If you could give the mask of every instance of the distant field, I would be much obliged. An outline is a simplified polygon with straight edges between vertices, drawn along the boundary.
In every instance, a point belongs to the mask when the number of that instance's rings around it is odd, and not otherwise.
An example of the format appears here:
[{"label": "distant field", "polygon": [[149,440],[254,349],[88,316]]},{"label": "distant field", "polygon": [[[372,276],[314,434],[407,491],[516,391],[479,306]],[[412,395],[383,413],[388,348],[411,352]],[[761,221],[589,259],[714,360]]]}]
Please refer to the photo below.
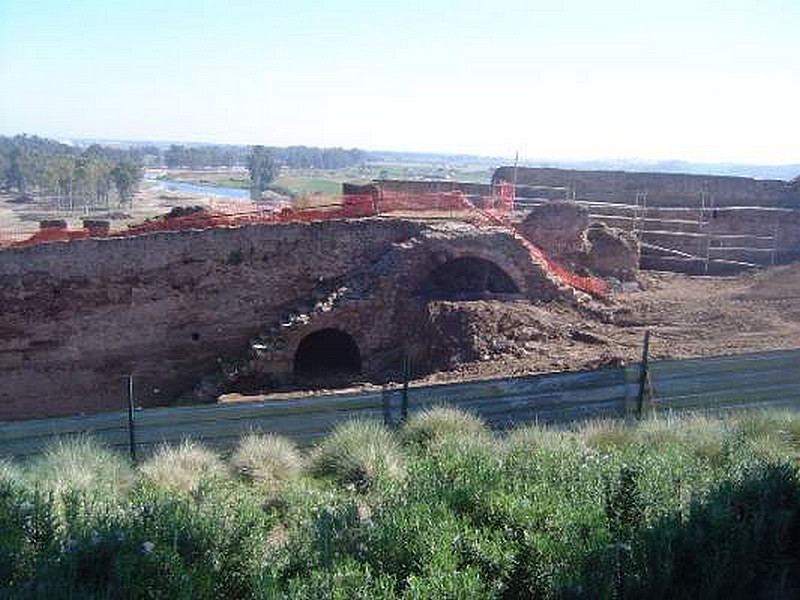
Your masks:
[{"label": "distant field", "polygon": [[[278,186],[285,188],[298,195],[315,194],[340,194],[342,182],[367,183],[375,179],[406,179],[415,180],[434,179],[460,181],[476,183],[488,183],[491,179],[491,168],[479,165],[443,166],[427,163],[375,163],[341,169],[328,170],[318,169],[283,169],[275,182]],[[217,171],[201,170],[171,170],[166,172],[163,178],[195,184],[248,189],[250,185],[250,180],[246,171],[222,169]]]}]

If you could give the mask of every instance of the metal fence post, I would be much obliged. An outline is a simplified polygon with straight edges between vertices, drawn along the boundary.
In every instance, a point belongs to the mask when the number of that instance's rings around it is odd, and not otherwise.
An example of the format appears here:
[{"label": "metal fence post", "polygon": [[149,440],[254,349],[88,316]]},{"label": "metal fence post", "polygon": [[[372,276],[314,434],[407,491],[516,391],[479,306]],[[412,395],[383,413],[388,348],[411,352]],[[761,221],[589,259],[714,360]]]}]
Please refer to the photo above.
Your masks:
[{"label": "metal fence post", "polygon": [[128,380],[128,421],[129,443],[129,449],[131,462],[134,466],[136,463],[135,427],[134,422],[134,380],[132,375],[129,375]]},{"label": "metal fence post", "polygon": [[405,352],[403,359],[403,383],[401,409],[401,422],[405,422],[408,417],[409,403],[408,398],[410,371],[410,360],[408,354]]},{"label": "metal fence post", "polygon": [[644,337],[643,352],[640,370],[639,392],[637,402],[637,419],[643,419],[645,411],[645,404],[649,379],[649,357],[650,335],[650,330],[647,330]]},{"label": "metal fence post", "polygon": [[392,395],[392,391],[387,386],[383,386],[381,393],[382,407],[383,421],[385,426],[389,427],[393,425],[391,401]]}]

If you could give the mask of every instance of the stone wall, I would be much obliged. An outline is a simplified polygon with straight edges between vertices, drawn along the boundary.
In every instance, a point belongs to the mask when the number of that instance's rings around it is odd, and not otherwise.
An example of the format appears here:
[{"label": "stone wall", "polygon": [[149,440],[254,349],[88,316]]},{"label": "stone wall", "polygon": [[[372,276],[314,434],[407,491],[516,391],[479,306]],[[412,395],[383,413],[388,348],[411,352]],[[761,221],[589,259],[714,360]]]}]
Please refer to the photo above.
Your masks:
[{"label": "stone wall", "polygon": [[428,181],[406,180],[376,180],[371,184],[359,184],[343,183],[343,191],[344,195],[377,194],[381,190],[388,192],[413,194],[426,193],[436,193],[460,191],[469,196],[491,196],[493,187],[489,184],[472,183],[453,181]]},{"label": "stone wall", "polygon": [[[416,289],[432,268],[457,256],[477,256],[493,261],[518,283],[522,295],[548,301],[563,292],[507,230],[459,224],[428,224],[397,219],[367,219],[154,234],[124,239],[94,239],[0,251],[0,420],[120,409],[126,405],[127,376],[133,373],[139,404],[150,406],[197,398],[208,399],[241,376],[285,379],[291,375],[293,352],[305,334],[324,327],[339,327],[354,337],[364,357],[366,376],[395,360],[399,348],[425,327],[412,325],[419,314]],[[272,340],[272,346],[257,343]]]},{"label": "stone wall", "polygon": [[[701,193],[707,193],[716,206],[731,206],[800,207],[800,192],[786,181],[772,180],[762,180],[740,177],[661,173],[650,173],[615,171],[593,171],[547,168],[517,168],[516,181],[519,186],[535,186],[573,190],[577,199],[584,200],[630,204],[635,203],[637,193],[647,192],[647,204],[653,206],[699,206]],[[501,167],[494,172],[493,182],[515,180],[514,167]]]}]

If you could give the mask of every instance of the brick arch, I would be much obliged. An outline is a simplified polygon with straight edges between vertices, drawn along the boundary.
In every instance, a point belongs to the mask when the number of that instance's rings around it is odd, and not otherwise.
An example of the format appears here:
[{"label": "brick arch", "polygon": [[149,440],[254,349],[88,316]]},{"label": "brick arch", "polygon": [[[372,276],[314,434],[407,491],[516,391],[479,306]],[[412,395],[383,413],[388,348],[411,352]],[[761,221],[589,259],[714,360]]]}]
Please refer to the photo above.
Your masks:
[{"label": "brick arch", "polygon": [[293,372],[296,377],[308,377],[312,378],[330,376],[356,375],[362,372],[363,362],[362,351],[355,337],[343,329],[333,326],[317,328],[311,332],[307,332],[296,340],[291,352]]},{"label": "brick arch", "polygon": [[443,297],[460,297],[478,294],[520,294],[521,286],[500,266],[494,261],[478,256],[466,254],[440,262],[434,268],[429,269],[419,288],[419,292],[425,295]]},{"label": "brick arch", "polygon": [[448,248],[442,251],[434,251],[429,253],[428,259],[423,262],[414,274],[411,288],[419,293],[424,294],[427,282],[433,273],[454,265],[464,264],[462,261],[475,261],[486,265],[497,274],[502,274],[511,284],[505,292],[500,291],[496,293],[522,294],[527,295],[529,290],[528,279],[530,269],[535,269],[539,266],[529,262],[521,266],[511,257],[499,255],[491,250],[477,246],[458,249]]}]

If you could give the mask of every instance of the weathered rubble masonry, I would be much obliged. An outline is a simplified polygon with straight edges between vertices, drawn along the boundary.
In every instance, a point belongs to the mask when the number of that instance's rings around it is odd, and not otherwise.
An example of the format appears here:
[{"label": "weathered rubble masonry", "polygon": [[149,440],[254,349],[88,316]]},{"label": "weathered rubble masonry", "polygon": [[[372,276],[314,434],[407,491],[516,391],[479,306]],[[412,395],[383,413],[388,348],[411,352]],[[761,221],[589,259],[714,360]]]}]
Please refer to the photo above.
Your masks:
[{"label": "weathered rubble masonry", "polygon": [[424,354],[429,346],[425,324],[427,299],[486,295],[548,302],[560,298],[572,299],[571,291],[554,280],[508,230],[460,223],[439,223],[377,218],[150,234],[122,239],[92,239],[0,251],[0,420],[120,409],[126,405],[127,375],[134,375],[138,401],[146,407],[182,401],[213,401],[219,393],[286,383],[313,353],[335,352],[351,359],[365,376],[398,365],[404,353]]}]

